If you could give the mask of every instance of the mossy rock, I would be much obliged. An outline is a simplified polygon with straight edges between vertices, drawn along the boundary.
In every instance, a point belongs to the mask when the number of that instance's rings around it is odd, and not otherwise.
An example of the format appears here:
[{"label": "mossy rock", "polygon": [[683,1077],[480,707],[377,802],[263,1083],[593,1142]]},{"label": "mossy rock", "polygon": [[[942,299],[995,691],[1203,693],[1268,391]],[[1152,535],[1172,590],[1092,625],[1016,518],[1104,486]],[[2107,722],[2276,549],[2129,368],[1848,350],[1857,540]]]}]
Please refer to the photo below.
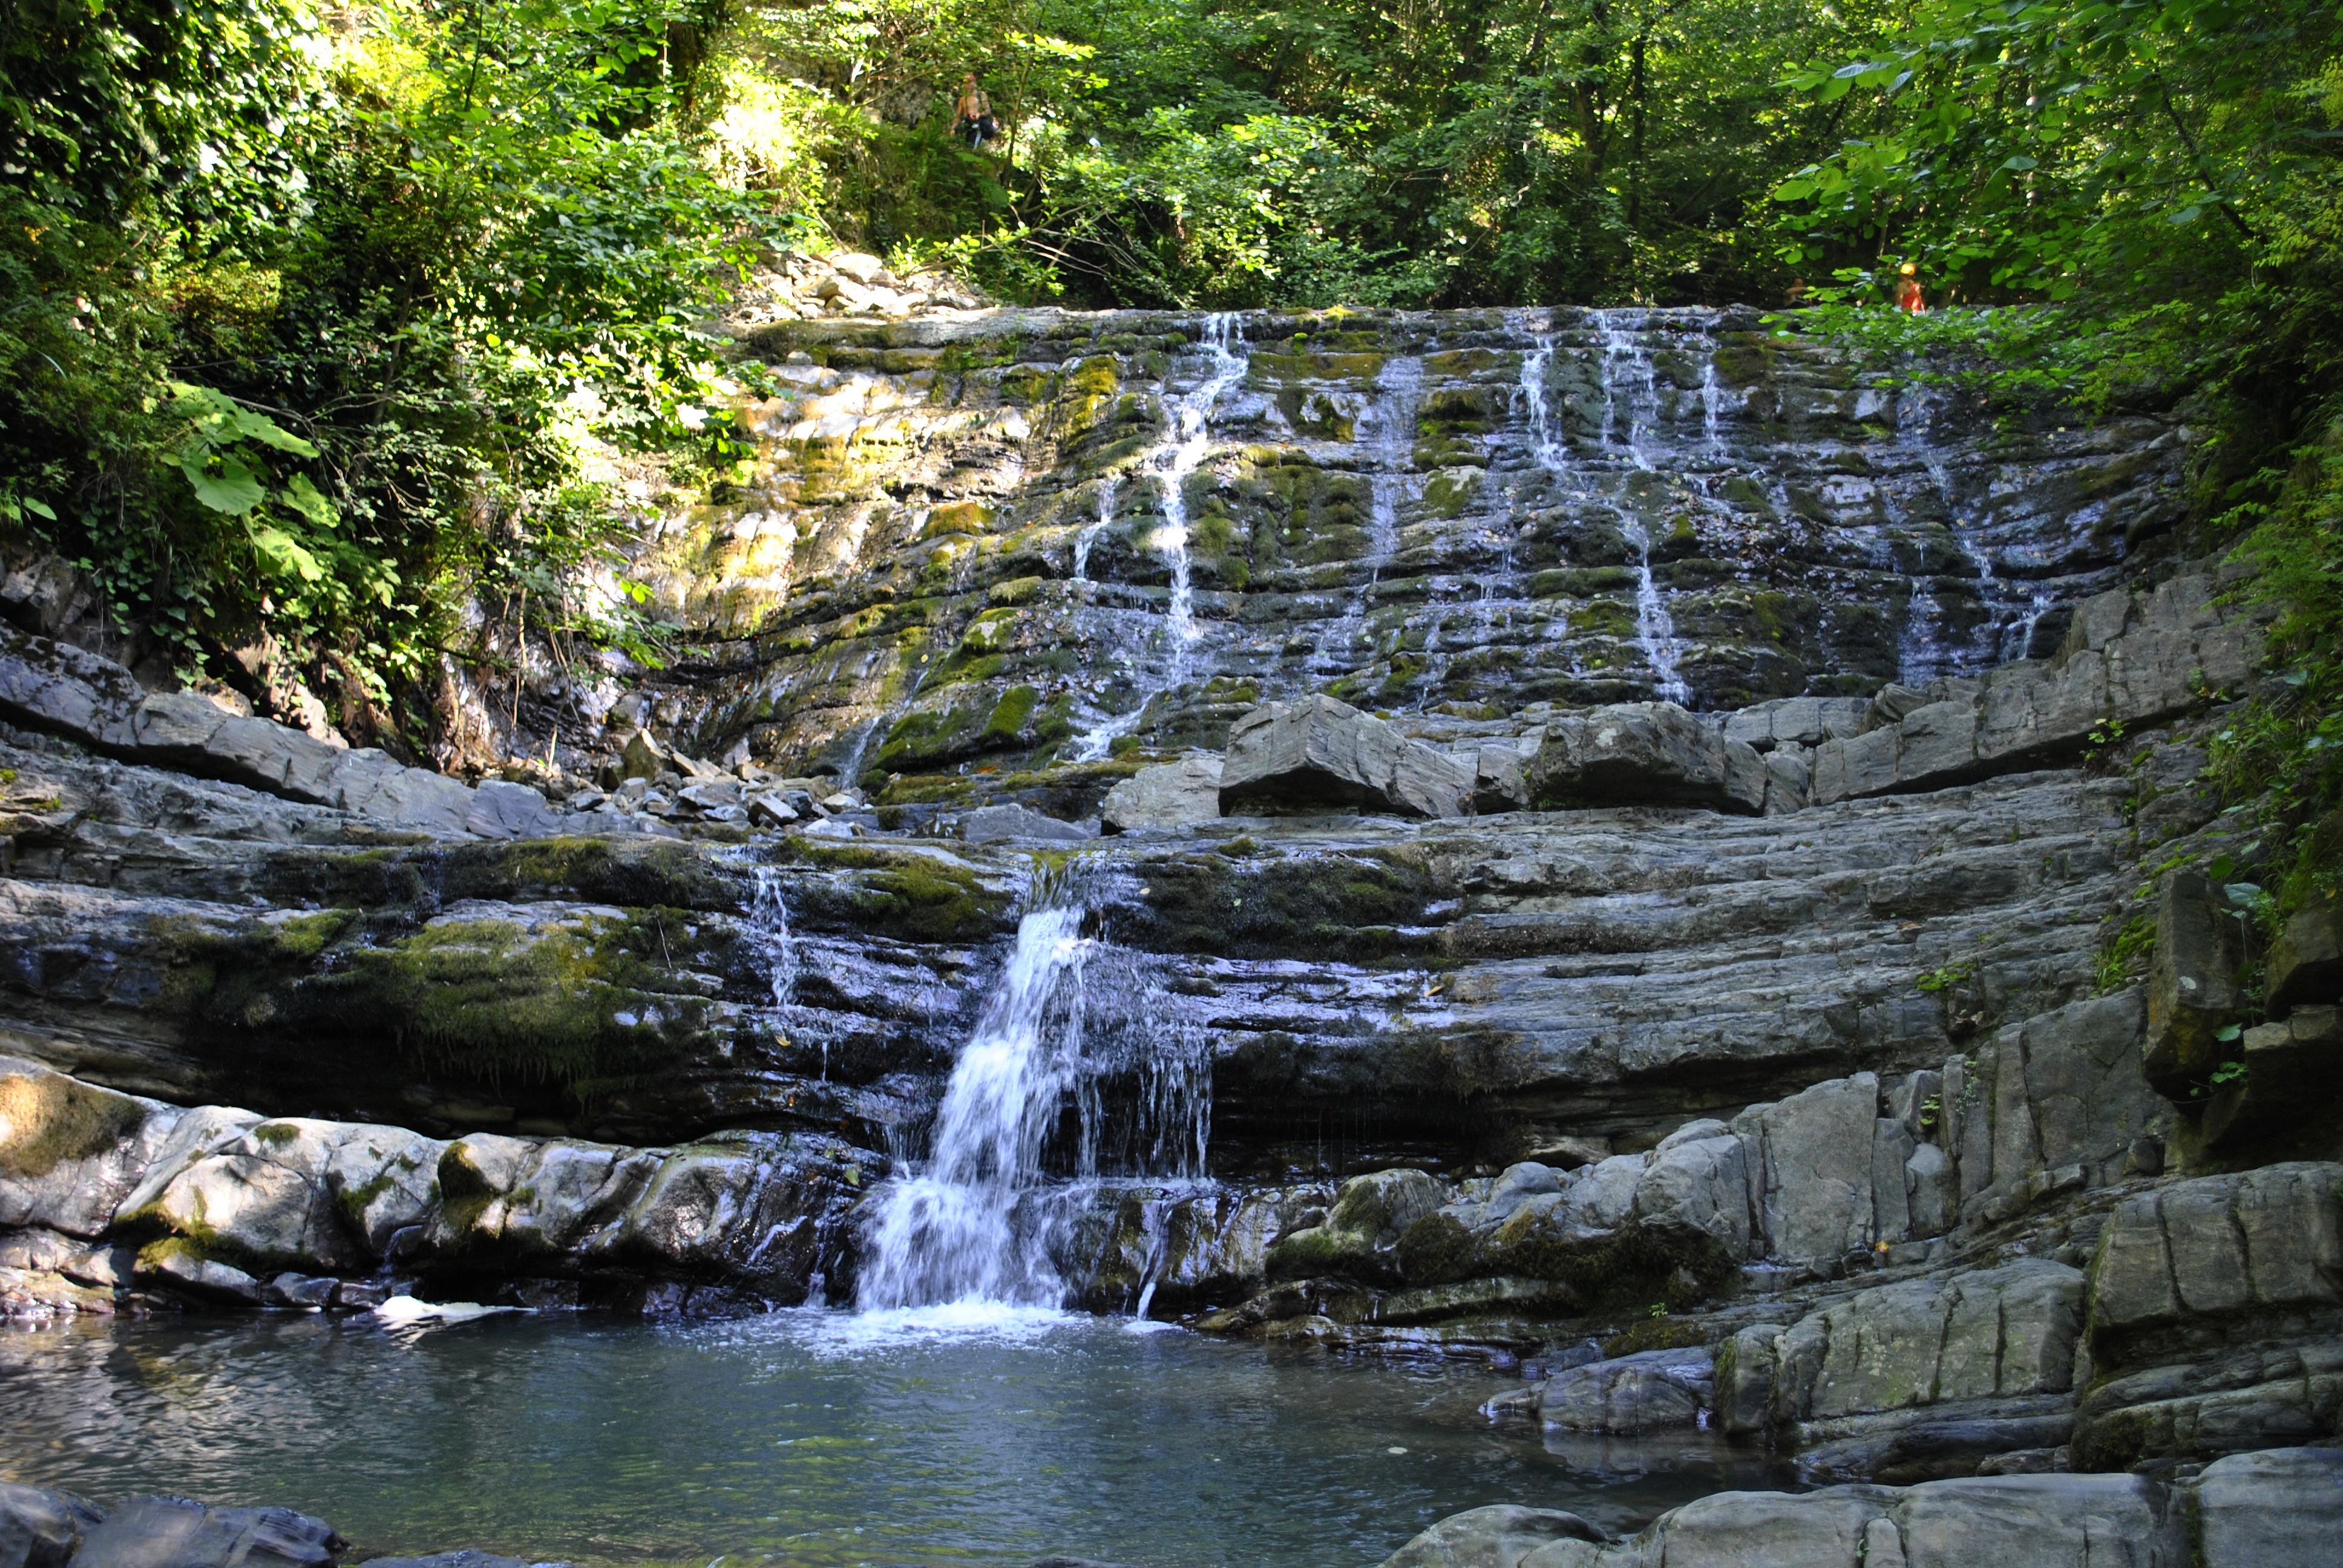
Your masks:
[{"label": "mossy rock", "polygon": [[986,940],[1006,930],[1013,897],[1009,890],[989,885],[975,869],[923,851],[815,840],[799,836],[785,839],[779,857],[784,861],[840,874],[792,883],[789,891],[794,923],[806,930],[837,930],[886,936],[907,941],[965,943]]},{"label": "mossy rock", "polygon": [[51,1174],[59,1165],[92,1158],[111,1150],[145,1121],[146,1108],[129,1097],[57,1073],[0,1075],[0,1176],[20,1181],[35,1181]]},{"label": "mossy rock", "polygon": [[1241,862],[1208,853],[1151,860],[1134,868],[1145,890],[1138,903],[1119,908],[1117,926],[1121,940],[1151,950],[1241,956],[1327,957],[1363,962],[1421,954],[1437,944],[1432,934],[1403,930],[1421,925],[1429,906],[1441,896],[1442,883],[1413,847],[1350,850],[1314,850],[1248,859]]}]

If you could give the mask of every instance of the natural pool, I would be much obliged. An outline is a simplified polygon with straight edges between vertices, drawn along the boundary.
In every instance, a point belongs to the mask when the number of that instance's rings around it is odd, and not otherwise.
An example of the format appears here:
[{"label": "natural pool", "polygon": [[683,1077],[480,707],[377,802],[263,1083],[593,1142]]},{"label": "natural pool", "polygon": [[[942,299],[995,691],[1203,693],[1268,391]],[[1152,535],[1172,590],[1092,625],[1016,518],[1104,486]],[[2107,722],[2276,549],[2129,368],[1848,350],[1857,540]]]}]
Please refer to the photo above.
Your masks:
[{"label": "natural pool", "polygon": [[1616,1531],[1720,1486],[1776,1484],[1782,1478],[1691,1435],[1672,1442],[1572,1444],[1482,1416],[1477,1406],[1505,1384],[1475,1369],[1400,1367],[1052,1313],[988,1309],[971,1324],[940,1312],[909,1315],[800,1312],[709,1324],[648,1324],[549,1315],[391,1328],[370,1317],[277,1316],[239,1322],[78,1322],[0,1334],[0,1475],[105,1499],[158,1490],[219,1503],[279,1503],[327,1518],[363,1549],[417,1552],[469,1544],[538,1559],[789,1564],[1021,1564],[1056,1552],[1156,1567],[1367,1568],[1437,1517],[1497,1500],[1572,1508]]}]

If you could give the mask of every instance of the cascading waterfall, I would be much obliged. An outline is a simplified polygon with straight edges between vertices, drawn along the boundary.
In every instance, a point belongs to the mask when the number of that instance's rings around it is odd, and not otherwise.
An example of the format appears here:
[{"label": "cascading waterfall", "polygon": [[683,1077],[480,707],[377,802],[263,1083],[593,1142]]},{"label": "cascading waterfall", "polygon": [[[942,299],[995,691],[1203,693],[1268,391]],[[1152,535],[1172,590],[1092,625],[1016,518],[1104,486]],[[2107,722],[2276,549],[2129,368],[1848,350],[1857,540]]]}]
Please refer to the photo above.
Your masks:
[{"label": "cascading waterfall", "polygon": [[[1154,544],[1169,566],[1172,580],[1163,624],[1169,650],[1157,679],[1143,689],[1128,712],[1107,719],[1078,739],[1074,754],[1077,760],[1094,760],[1106,755],[1114,740],[1136,728],[1154,697],[1179,686],[1186,678],[1191,653],[1201,634],[1193,618],[1186,481],[1202,464],[1210,448],[1210,417],[1216,403],[1244,376],[1248,365],[1237,318],[1232,312],[1208,316],[1201,346],[1208,359],[1204,378],[1185,395],[1165,394],[1168,429],[1164,439],[1141,457],[1137,469],[1156,477],[1160,487],[1162,521],[1154,533]],[[1080,571],[1086,572],[1091,528],[1077,543]],[[1111,485],[1101,503],[1101,525],[1111,520],[1113,494]]]},{"label": "cascading waterfall", "polygon": [[1080,531],[1075,540],[1073,553],[1073,581],[1087,583],[1090,555],[1097,538],[1111,526],[1114,518],[1118,487],[1113,478],[1110,477],[1101,483],[1098,509],[1095,519]]},{"label": "cascading waterfall", "polygon": [[1342,673],[1365,626],[1367,611],[1383,570],[1400,551],[1399,512],[1408,487],[1423,371],[1421,358],[1396,356],[1378,374],[1375,397],[1361,417],[1373,430],[1372,444],[1365,447],[1375,463],[1369,476],[1369,548],[1366,575],[1349,600],[1334,633],[1324,638],[1312,663],[1312,673],[1322,677]]},{"label": "cascading waterfall", "polygon": [[753,869],[754,892],[749,915],[749,938],[763,958],[775,1007],[783,1010],[792,1003],[798,967],[789,930],[788,910],[779,871],[776,867],[760,865]]},{"label": "cascading waterfall", "polygon": [[[1619,312],[1592,312],[1605,345],[1597,363],[1604,401],[1599,445],[1606,451],[1621,447],[1634,472],[1656,471],[1644,449],[1647,413],[1656,415],[1656,385],[1649,353],[1634,335],[1645,320],[1623,321]],[[1652,571],[1650,538],[1644,521],[1627,508],[1634,497],[1623,496],[1621,534],[1637,550],[1636,641],[1655,678],[1657,693],[1663,699],[1689,704],[1693,694],[1679,672],[1683,652],[1671,615]],[[1574,487],[1584,488],[1564,447],[1547,400],[1545,380],[1555,347],[1551,334],[1534,337],[1533,351],[1523,357],[1519,386],[1528,407],[1532,452],[1539,465]],[[1712,447],[1720,443],[1716,396],[1704,384],[1704,426]],[[1622,404],[1626,416],[1624,436],[1619,429]]]},{"label": "cascading waterfall", "polygon": [[[866,1312],[935,1306],[1057,1308],[1067,1292],[1051,1255],[1056,1229],[1093,1198],[1103,1173],[1200,1176],[1210,1127],[1209,1060],[1196,1043],[1163,1027],[1132,955],[1081,933],[1086,909],[1073,888],[1061,880],[1043,886],[1021,922],[1015,947],[950,1074],[936,1121],[930,1158],[893,1177],[879,1197],[858,1287],[858,1305]],[[1046,1161],[1070,1109],[1080,1124],[1065,1178],[1052,1181]],[[1103,1088],[1134,1082],[1129,1105],[1108,1106]]]}]

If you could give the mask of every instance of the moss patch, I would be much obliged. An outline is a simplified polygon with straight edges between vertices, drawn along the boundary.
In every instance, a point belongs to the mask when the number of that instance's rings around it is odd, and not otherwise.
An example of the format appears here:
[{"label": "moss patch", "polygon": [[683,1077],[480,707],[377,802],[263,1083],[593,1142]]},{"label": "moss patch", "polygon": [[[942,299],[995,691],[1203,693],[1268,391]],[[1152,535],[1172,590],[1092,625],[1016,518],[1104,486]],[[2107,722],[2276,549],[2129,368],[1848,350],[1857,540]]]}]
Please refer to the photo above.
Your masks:
[{"label": "moss patch", "polygon": [[144,1108],[130,1098],[56,1074],[0,1076],[0,1175],[21,1181],[48,1176],[58,1165],[93,1157],[112,1149],[144,1121]]}]

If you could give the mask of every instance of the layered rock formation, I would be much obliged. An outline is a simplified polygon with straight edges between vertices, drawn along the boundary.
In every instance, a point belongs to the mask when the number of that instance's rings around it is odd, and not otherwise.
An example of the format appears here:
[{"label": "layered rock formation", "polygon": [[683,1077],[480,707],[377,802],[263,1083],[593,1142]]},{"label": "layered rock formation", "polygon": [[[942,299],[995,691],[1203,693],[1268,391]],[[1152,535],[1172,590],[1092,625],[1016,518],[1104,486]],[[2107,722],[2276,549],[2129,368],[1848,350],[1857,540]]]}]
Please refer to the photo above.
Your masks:
[{"label": "layered rock formation", "polygon": [[[890,1181],[925,1154],[956,1052],[1041,970],[1021,917],[1046,910],[1088,957],[1028,1011],[1073,1039],[1001,1221],[1071,1301],[1182,1314],[1202,1329],[1536,1371],[1492,1409],[1574,1432],[1702,1431],[1786,1453],[1818,1479],[1897,1483],[1797,1515],[1918,1561],[1936,1507],[2099,1508],[2139,1560],[2213,1484],[2115,1477],[2337,1434],[2337,933],[2291,930],[2260,1000],[2237,987],[2237,906],[2203,867],[2254,850],[2201,785],[2206,734],[2259,676],[2259,623],[2237,576],[2157,559],[2186,433],[2161,416],[2020,430],[1741,316],[1622,312],[1229,318],[1017,312],[759,327],[761,462],[729,492],[646,538],[636,564],[694,631],[694,656],[605,703],[540,681],[516,709],[542,785],[457,782],[235,715],[25,631],[1,632],[0,1295],[15,1312],[361,1305],[389,1291],[661,1312],[846,1299],[870,1255]],[[1571,1541],[1604,1563],[1712,1529],[1682,1518],[1640,1546]]]}]

